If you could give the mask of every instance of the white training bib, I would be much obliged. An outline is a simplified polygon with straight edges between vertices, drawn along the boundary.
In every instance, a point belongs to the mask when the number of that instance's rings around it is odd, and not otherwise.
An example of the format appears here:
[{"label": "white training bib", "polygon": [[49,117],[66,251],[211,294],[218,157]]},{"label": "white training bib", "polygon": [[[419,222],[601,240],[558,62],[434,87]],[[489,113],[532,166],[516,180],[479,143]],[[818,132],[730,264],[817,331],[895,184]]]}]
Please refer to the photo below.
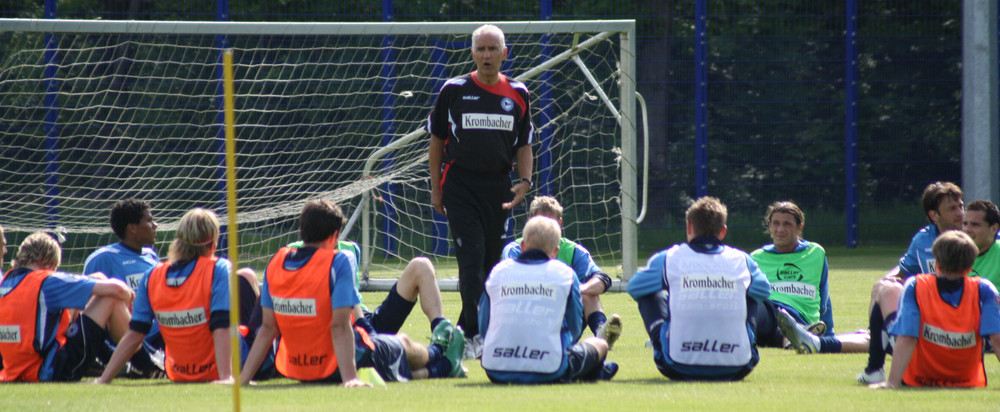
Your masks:
[{"label": "white training bib", "polygon": [[487,279],[486,290],[490,299],[490,320],[485,339],[482,360],[483,368],[491,371],[514,372],[555,373],[561,365],[564,351],[560,336],[568,299],[575,275],[571,268],[555,259],[540,264],[526,264],[507,259],[498,264]]},{"label": "white training bib", "polygon": [[750,361],[752,354],[746,323],[747,319],[746,293],[750,283],[751,275],[747,266],[745,254],[726,246],[720,254],[695,253],[686,243],[669,249],[664,264],[664,272],[669,291],[670,328],[669,357],[678,363],[691,365],[728,366],[743,366]]}]

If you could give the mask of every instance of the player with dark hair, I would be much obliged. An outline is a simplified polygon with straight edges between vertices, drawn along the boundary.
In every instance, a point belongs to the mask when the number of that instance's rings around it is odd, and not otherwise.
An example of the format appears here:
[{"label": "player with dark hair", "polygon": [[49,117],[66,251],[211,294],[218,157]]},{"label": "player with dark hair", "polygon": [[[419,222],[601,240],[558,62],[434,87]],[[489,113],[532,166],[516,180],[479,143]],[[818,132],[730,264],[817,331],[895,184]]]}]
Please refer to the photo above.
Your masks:
[{"label": "player with dark hair", "polygon": [[596,336],[578,342],[583,330],[583,305],[581,299],[579,282],[572,269],[556,257],[562,233],[557,222],[545,216],[535,216],[525,224],[522,246],[525,251],[516,258],[505,259],[495,266],[487,280],[486,290],[480,302],[480,323],[485,344],[482,365],[490,380],[497,383],[557,383],[610,379],[618,370],[617,364],[605,361],[608,350],[608,342]]},{"label": "player with dark hair", "polygon": [[[612,282],[610,277],[602,271],[592,258],[588,250],[582,246],[561,236],[556,258],[570,266],[574,271],[579,281],[584,311],[584,319],[594,335],[604,338],[607,342],[609,347],[613,347],[614,343],[612,336],[618,336],[621,332],[621,317],[616,314],[612,315],[611,325],[605,326],[608,322],[600,300],[600,295],[607,291],[611,286]],[[548,196],[538,196],[529,204],[528,217],[545,216],[557,221],[562,228],[563,208],[555,198]],[[518,258],[521,254],[521,243],[523,239],[517,239],[504,247],[503,258]]]},{"label": "player with dark hair", "polygon": [[770,283],[752,258],[744,252],[721,243],[727,232],[727,207],[714,197],[702,197],[686,210],[686,243],[678,244],[653,255],[628,283],[627,291],[636,301],[653,347],[655,364],[663,375],[675,380],[741,380],[752,371],[759,360],[752,320],[749,315],[769,297]]},{"label": "player with dark hair", "polygon": [[805,220],[804,212],[791,201],[781,201],[770,204],[765,214],[764,222],[773,243],[756,250],[750,254],[768,278],[771,288],[770,296],[754,315],[757,322],[757,339],[760,346],[784,347],[786,342],[800,353],[817,353],[866,352],[869,339],[864,333],[835,335],[832,304],[829,296],[828,264],[825,252],[821,245],[801,238]]},{"label": "player with dark hair", "polygon": [[139,282],[128,331],[117,347],[98,383],[109,383],[124,365],[126,360],[138,351],[155,318],[165,343],[165,370],[168,378],[175,382],[228,381],[232,379],[230,364],[230,312],[229,277],[232,263],[227,259],[214,256],[220,233],[220,224],[214,212],[196,207],[183,215],[177,230],[177,236],[168,250],[168,261],[159,264]]},{"label": "player with dark hair", "polygon": [[871,386],[875,388],[897,388],[904,384],[908,386],[985,387],[986,378],[983,360],[983,338],[987,338],[996,347],[1000,347],[1000,311],[997,291],[993,284],[984,278],[968,275],[979,250],[969,235],[959,231],[951,231],[941,234],[933,243],[932,251],[935,258],[936,274],[921,274],[906,279],[896,319],[889,332],[895,336],[895,347],[888,381]]},{"label": "player with dark hair", "polygon": [[110,225],[120,241],[97,249],[86,258],[84,265],[84,274],[103,273],[108,277],[122,280],[134,290],[145,273],[159,263],[159,257],[152,247],[156,240],[157,224],[154,220],[149,202],[133,198],[117,201],[110,211]]},{"label": "player with dark hair", "polygon": [[[462,300],[462,308],[458,324],[463,327],[473,352],[480,352],[481,344],[477,322],[477,304],[482,294],[487,274],[500,259],[503,246],[504,225],[510,209],[519,204],[530,189],[533,160],[531,145],[534,131],[527,87],[523,83],[509,79],[499,71],[507,53],[503,32],[494,25],[484,25],[473,31],[471,55],[477,69],[471,73],[447,80],[440,91],[433,109],[428,118],[427,130],[431,135],[429,151],[431,202],[437,212],[447,217],[459,268],[459,287]],[[515,162],[519,180],[512,186],[510,176]]]},{"label": "player with dark hair", "polygon": [[864,384],[877,383],[885,380],[884,365],[886,355],[893,353],[893,340],[887,332],[895,320],[898,303],[904,280],[918,273],[935,273],[934,257],[931,251],[934,240],[945,231],[961,229],[963,218],[963,191],[952,182],[939,182],[930,183],[922,193],[921,204],[925,215],[930,222],[915,234],[906,253],[900,259],[899,265],[888,272],[884,278],[879,280],[873,287],[869,309],[869,332],[871,337],[867,367],[857,376],[856,381]]},{"label": "player with dark hair", "polygon": [[3,276],[0,282],[0,355],[3,365],[0,375],[0,382],[78,381],[91,366],[96,358],[96,352],[108,335],[115,342],[122,337],[127,327],[129,314],[127,306],[134,296],[130,288],[118,279],[107,279],[102,275],[76,276],[56,271],[61,261],[61,248],[55,240],[44,232],[35,232],[27,237],[21,244],[12,270]]},{"label": "player with dark hair", "polygon": [[[144,200],[130,198],[115,202],[110,213],[110,226],[120,241],[100,248],[89,255],[85,261],[83,274],[90,275],[99,273],[110,278],[119,279],[135,291],[142,277],[158,264],[160,260],[154,246],[156,239],[156,230],[158,226],[151,212],[151,205]],[[163,377],[162,364],[158,365],[154,364],[153,358],[162,358],[163,342],[155,322],[143,346],[145,350],[136,354],[127,366],[127,376],[153,378]],[[116,347],[109,340],[99,353],[98,358],[105,365]]]},{"label": "player with dark hair", "polygon": [[435,329],[431,347],[426,347],[402,335],[369,334],[364,328],[353,326],[352,315],[355,306],[360,303],[349,258],[337,250],[338,238],[344,219],[340,208],[327,200],[314,200],[306,203],[300,216],[300,235],[304,244],[299,248],[282,247],[267,265],[261,294],[262,322],[240,377],[242,382],[250,381],[276,337],[280,335],[275,361],[278,372],[287,377],[302,381],[337,382],[346,387],[369,386],[357,377],[357,367],[373,367],[383,379],[391,381],[464,375],[461,363],[464,340],[460,329],[442,321]]},{"label": "player with dark hair", "polygon": [[972,267],[971,276],[979,276],[989,280],[995,285],[1000,281],[1000,240],[996,239],[1000,229],[1000,211],[994,203],[988,200],[977,200],[966,205],[963,221],[963,231],[973,239],[978,249],[978,255]]}]

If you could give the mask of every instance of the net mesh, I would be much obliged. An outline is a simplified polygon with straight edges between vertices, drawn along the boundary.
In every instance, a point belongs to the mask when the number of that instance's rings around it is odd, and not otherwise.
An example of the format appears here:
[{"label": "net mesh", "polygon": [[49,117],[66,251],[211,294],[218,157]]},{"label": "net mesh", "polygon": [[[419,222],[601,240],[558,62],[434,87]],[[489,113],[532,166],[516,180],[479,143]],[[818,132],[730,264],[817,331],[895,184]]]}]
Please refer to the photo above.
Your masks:
[{"label": "net mesh", "polygon": [[[399,268],[414,256],[425,255],[441,261],[451,255],[446,220],[431,209],[427,169],[428,135],[419,132],[445,79],[473,71],[468,35],[246,36],[56,33],[0,33],[0,221],[12,246],[33,230],[64,231],[64,266],[77,267],[99,246],[117,241],[109,226],[109,211],[115,201],[134,196],[151,202],[160,233],[155,247],[163,257],[182,213],[194,207],[212,208],[226,223],[225,148],[222,120],[221,48],[233,48],[236,105],[238,226],[240,262],[261,268],[278,247],[297,239],[298,212],[308,199],[325,198],[340,204],[349,216],[359,209],[363,193],[371,192],[370,261],[372,270]],[[620,258],[619,157],[620,126],[578,64],[567,59],[525,81],[532,93],[533,117],[537,130],[535,188],[509,221],[509,236],[519,233],[528,204],[535,194],[552,194],[564,204],[564,233],[601,257]],[[510,54],[502,70],[515,78],[592,35],[506,33]],[[579,54],[588,70],[617,108],[619,73],[616,35]],[[413,139],[375,161],[371,172],[364,173],[365,161],[377,150],[410,134]],[[347,237],[360,241],[362,225],[353,223]],[[218,253],[226,255],[228,242],[223,238]]]}]

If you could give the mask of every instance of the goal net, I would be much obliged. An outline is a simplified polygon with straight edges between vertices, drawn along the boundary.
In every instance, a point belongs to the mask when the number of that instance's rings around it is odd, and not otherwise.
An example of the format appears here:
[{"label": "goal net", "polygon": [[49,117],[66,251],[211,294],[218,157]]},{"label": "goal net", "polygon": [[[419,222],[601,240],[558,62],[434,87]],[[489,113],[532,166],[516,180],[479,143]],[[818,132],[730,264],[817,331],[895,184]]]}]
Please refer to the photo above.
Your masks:
[{"label": "goal net", "polygon": [[[414,256],[425,255],[445,264],[452,254],[446,220],[430,207],[427,166],[428,135],[421,131],[443,81],[475,70],[470,55],[472,23],[215,23],[80,21],[0,19],[0,221],[12,246],[36,229],[63,232],[64,261],[70,270],[79,269],[87,255],[100,246],[117,241],[109,226],[109,210],[116,200],[137,196],[150,202],[160,229],[156,249],[164,257],[181,215],[193,206],[213,209],[226,223],[225,144],[222,108],[221,51],[231,48],[234,54],[238,225],[240,263],[260,268],[279,247],[298,239],[298,214],[305,201],[320,197],[339,203],[351,218],[346,237],[364,244],[363,266],[374,275],[392,274]],[[633,28],[633,21],[502,23],[510,53],[502,72],[525,81],[532,93],[533,117],[537,131],[535,188],[509,221],[509,236],[518,236],[529,202],[537,194],[552,194],[565,206],[564,235],[581,243],[608,266],[622,263],[623,202],[635,202],[631,196],[622,197],[622,166],[633,163],[622,155],[622,124],[631,125],[631,115],[621,118],[622,90],[634,90],[634,78],[621,69],[624,60],[635,57],[622,51],[622,35]],[[227,241],[223,239],[218,253],[226,255]]]}]

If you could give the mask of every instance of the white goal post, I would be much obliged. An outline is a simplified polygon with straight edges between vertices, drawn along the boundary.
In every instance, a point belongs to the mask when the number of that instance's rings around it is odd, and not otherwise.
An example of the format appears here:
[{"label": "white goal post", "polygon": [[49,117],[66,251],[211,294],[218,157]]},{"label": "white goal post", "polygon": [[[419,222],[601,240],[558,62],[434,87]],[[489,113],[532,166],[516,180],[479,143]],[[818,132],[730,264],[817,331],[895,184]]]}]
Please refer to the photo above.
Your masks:
[{"label": "white goal post", "polygon": [[[426,155],[428,138],[421,129],[444,80],[471,71],[470,35],[479,22],[369,23],[152,22],[142,21],[0,19],[0,203],[0,220],[12,245],[34,230],[65,231],[64,258],[71,269],[98,247],[116,240],[107,221],[113,202],[131,196],[150,200],[161,229],[156,247],[163,256],[181,215],[193,206],[214,209],[225,223],[225,172],[220,58],[223,49],[233,49],[236,109],[237,182],[240,261],[260,269],[279,246],[297,239],[298,212],[306,200],[322,197],[342,205],[351,218],[346,236],[363,244],[363,268],[375,275],[392,274],[414,256],[425,255],[446,263],[451,255],[446,221],[430,208]],[[588,247],[612,276],[630,277],[637,268],[635,110],[635,94],[635,20],[499,22],[511,51],[502,71],[525,82],[532,94],[533,116],[537,131],[535,189],[514,212],[508,234],[519,234],[528,203],[535,194],[552,194],[564,204],[566,236]]]}]

